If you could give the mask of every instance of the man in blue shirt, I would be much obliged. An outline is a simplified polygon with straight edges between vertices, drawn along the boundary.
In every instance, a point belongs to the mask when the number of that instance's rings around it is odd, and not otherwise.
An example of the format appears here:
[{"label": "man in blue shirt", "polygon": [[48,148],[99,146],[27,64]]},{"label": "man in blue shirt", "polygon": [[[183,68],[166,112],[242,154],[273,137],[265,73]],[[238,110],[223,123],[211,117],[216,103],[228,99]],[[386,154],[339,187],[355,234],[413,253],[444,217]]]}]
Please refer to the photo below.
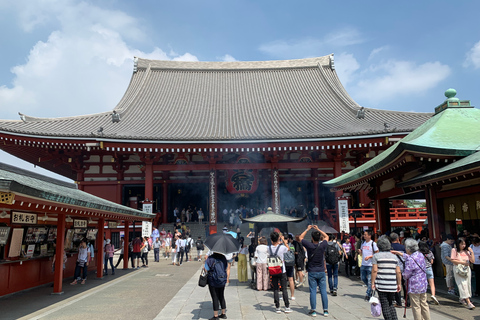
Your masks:
[{"label": "man in blue shirt", "polygon": [[[326,285],[327,284],[326,273],[326,265],[324,257],[325,251],[328,245],[327,242],[328,237],[326,233],[322,231],[315,225],[309,225],[307,229],[298,237],[302,245],[306,248],[308,260],[306,268],[308,273],[308,280],[310,292],[310,302],[311,308],[309,315],[316,317],[316,297],[317,287],[319,287],[322,301],[322,306],[324,311],[324,315],[328,316],[328,301]],[[311,243],[310,241],[304,240],[306,233],[313,228]]]}]

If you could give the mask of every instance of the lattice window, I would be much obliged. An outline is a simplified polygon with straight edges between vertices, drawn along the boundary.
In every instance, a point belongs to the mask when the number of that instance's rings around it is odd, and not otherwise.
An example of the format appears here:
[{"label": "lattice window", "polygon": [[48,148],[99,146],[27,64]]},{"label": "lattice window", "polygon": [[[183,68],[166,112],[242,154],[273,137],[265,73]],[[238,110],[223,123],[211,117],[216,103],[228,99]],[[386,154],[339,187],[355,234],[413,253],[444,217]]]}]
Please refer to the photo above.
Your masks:
[{"label": "lattice window", "polygon": [[0,192],[0,203],[12,204],[15,195],[12,193]]}]

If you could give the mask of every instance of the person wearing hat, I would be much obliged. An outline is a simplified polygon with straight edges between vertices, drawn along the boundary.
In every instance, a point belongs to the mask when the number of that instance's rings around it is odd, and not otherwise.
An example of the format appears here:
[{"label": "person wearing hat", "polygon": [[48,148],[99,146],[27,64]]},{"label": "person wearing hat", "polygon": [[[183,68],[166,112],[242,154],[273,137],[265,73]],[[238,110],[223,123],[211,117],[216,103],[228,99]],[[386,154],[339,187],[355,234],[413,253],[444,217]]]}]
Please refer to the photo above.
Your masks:
[{"label": "person wearing hat", "polygon": [[116,274],[115,273],[115,269],[113,264],[114,248],[113,244],[111,244],[111,240],[110,239],[106,239],[106,244],[104,249],[105,251],[104,268],[104,275],[108,275],[108,262],[110,262],[111,267],[112,271],[112,275]]}]

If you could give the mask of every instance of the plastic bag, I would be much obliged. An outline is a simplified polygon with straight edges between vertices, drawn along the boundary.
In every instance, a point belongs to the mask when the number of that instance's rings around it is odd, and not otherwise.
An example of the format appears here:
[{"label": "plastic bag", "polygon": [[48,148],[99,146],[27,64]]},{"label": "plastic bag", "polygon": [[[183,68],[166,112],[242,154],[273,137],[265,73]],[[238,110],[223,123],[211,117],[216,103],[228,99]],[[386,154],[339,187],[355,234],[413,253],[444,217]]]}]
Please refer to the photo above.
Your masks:
[{"label": "plastic bag", "polygon": [[371,296],[369,302],[371,306],[371,315],[374,317],[380,317],[382,312],[381,305],[379,299],[373,296]]}]

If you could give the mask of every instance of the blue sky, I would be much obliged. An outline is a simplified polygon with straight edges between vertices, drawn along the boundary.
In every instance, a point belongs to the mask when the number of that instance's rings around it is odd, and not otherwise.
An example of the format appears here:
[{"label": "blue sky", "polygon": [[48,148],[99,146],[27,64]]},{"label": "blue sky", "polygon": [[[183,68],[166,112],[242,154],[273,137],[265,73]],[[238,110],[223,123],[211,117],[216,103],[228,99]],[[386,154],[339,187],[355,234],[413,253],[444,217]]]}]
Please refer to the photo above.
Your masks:
[{"label": "blue sky", "polygon": [[[58,117],[96,113],[113,109],[125,91],[132,74],[134,56],[152,59],[203,61],[233,61],[292,59],[320,56],[334,53],[336,69],[342,82],[350,94],[360,105],[373,108],[423,112],[430,112],[444,100],[443,92],[451,86],[457,90],[459,99],[471,100],[473,105],[480,106],[480,21],[478,17],[480,2],[474,1],[272,1],[199,1],[122,0],[88,1],[64,0],[0,0],[0,119],[19,119],[18,112],[37,117]],[[22,163],[1,151],[0,161],[32,169],[33,165]]]}]

